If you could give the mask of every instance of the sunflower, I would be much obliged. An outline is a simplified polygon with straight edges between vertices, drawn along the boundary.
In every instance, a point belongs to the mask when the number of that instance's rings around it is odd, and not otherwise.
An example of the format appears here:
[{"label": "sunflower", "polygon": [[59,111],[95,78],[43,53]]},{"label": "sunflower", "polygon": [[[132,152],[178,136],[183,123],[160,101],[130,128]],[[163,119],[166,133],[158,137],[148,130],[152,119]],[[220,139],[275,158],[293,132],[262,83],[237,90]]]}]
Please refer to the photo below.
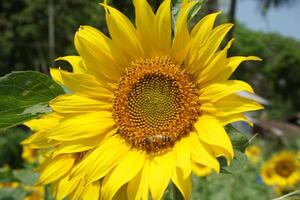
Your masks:
[{"label": "sunflower", "polygon": [[252,163],[256,164],[260,160],[261,154],[261,148],[259,146],[255,145],[250,145],[252,146],[247,147],[245,153]]},{"label": "sunflower", "polygon": [[169,183],[174,183],[186,200],[190,198],[192,185],[191,180],[192,173],[199,174],[209,169],[219,172],[220,166],[216,158],[222,156],[230,162],[234,155],[231,142],[224,128],[226,124],[245,119],[244,112],[262,109],[262,106],[251,100],[235,95],[239,90],[254,93],[252,87],[242,81],[228,79],[241,62],[249,60],[261,60],[256,57],[228,57],[227,52],[233,41],[232,39],[223,49],[219,49],[220,44],[233,25],[229,23],[214,27],[214,21],[219,13],[210,14],[197,23],[191,31],[187,28],[187,20],[189,12],[196,2],[183,1],[172,34],[170,0],[163,1],[155,14],[146,0],[135,0],[135,27],[129,19],[116,9],[106,4],[100,4],[104,7],[110,38],[93,27],[81,26],[73,39],[79,56],[69,56],[57,58],[68,62],[73,66],[73,72],[56,69],[51,69],[51,77],[73,93],[61,95],[50,102],[53,113],[25,124],[37,132],[23,142],[34,148],[43,149],[46,159],[38,169],[40,173],[39,184],[52,184],[52,192],[58,200],[67,197],[71,199],[114,199],[148,199],[149,193],[153,199],[161,199]]},{"label": "sunflower", "polygon": [[26,196],[23,200],[44,200],[45,192],[45,190],[43,186],[34,186],[22,184],[21,187],[25,192],[26,190],[27,195]]},{"label": "sunflower", "polygon": [[17,182],[0,182],[0,188],[17,188],[20,184]]},{"label": "sunflower", "polygon": [[33,163],[35,162],[37,157],[36,152],[36,150],[32,148],[31,149],[28,145],[24,145],[22,146],[23,150],[21,155],[22,159],[28,163]]},{"label": "sunflower", "polygon": [[274,178],[274,174],[273,165],[270,163],[267,162],[263,164],[261,170],[261,174],[260,172],[263,182],[267,185],[271,186],[275,185]]},{"label": "sunflower", "polygon": [[281,153],[276,154],[268,161],[262,166],[261,175],[266,185],[272,186],[278,189],[282,190],[296,186],[299,183],[300,179],[300,165],[299,161],[298,161],[295,153],[286,151],[279,152]]}]

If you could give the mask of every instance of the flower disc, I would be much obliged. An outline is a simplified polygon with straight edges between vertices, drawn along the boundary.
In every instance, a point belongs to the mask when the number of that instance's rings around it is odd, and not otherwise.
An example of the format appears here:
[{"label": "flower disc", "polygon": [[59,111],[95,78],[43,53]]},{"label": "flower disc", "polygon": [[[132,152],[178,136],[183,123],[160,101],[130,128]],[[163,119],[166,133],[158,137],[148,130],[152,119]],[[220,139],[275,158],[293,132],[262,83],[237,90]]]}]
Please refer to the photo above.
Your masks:
[{"label": "flower disc", "polygon": [[168,57],[161,57],[142,60],[135,62],[132,67],[122,78],[115,94],[114,107],[114,116],[119,126],[119,133],[129,142],[135,147],[149,151],[158,151],[174,145],[175,142],[183,136],[187,134],[192,130],[194,122],[200,114],[198,96],[198,91],[193,82],[191,77],[178,66],[173,64]]},{"label": "flower disc", "polygon": [[263,164],[261,172],[262,177],[265,184],[275,187],[278,189],[282,190],[283,189],[287,189],[294,186],[298,184],[300,180],[300,167],[299,162],[296,158],[295,152],[283,151],[279,153],[274,155],[273,156],[270,160]]},{"label": "flower disc", "polygon": [[282,177],[289,177],[293,172],[297,170],[297,167],[294,162],[292,162],[289,160],[281,160],[281,161],[276,163],[275,165],[275,169],[276,173]]}]

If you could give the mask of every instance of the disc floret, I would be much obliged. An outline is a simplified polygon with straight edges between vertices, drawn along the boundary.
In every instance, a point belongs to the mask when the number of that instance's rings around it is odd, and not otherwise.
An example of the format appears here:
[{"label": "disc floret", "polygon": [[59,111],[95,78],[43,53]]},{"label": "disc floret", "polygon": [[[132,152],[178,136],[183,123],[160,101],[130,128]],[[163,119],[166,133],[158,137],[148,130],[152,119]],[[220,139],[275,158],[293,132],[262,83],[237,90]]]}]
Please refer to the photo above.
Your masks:
[{"label": "disc floret", "polygon": [[191,76],[184,71],[181,66],[176,65],[172,63],[170,58],[166,57],[142,59],[133,63],[131,68],[123,75],[115,93],[113,113],[119,129],[119,134],[134,147],[145,150],[149,152],[156,152],[173,146],[177,140],[188,134],[193,128],[193,124],[200,115],[198,95],[198,90],[192,80]]}]

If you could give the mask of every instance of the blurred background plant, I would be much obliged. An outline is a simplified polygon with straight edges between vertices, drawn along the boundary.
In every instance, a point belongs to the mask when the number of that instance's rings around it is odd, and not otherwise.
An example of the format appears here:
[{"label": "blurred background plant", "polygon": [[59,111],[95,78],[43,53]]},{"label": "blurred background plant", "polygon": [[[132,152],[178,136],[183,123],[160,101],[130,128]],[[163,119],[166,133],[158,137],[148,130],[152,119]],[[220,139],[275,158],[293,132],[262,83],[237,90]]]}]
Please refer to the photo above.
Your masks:
[{"label": "blurred background plant", "polygon": [[[244,63],[238,70],[234,77],[251,83],[257,94],[268,100],[269,104],[264,111],[254,116],[254,128],[248,130],[247,137],[251,138],[253,134],[259,133],[257,137],[253,138],[250,145],[245,152],[250,160],[248,164],[233,174],[223,174],[219,175],[207,173],[202,179],[194,179],[193,199],[217,200],[262,199],[270,199],[299,188],[299,182],[287,190],[281,190],[266,183],[260,174],[262,166],[277,152],[285,149],[296,152],[300,149],[300,40],[284,36],[278,33],[269,33],[251,30],[237,19],[238,5],[242,1],[232,0],[208,0],[204,7],[191,19],[190,24],[192,25],[207,13],[215,12],[221,9],[225,9],[218,22],[233,22],[237,25],[229,34],[228,39],[233,36],[236,40],[229,54],[236,55],[255,55],[263,58],[263,62]],[[58,66],[68,69],[68,65],[59,61],[53,62],[59,56],[76,54],[73,42],[73,37],[79,25],[92,25],[107,34],[103,9],[98,4],[100,0],[0,0],[0,77],[12,71],[27,70],[34,70],[48,74],[50,66]],[[49,190],[33,185],[37,179],[37,174],[33,172],[41,156],[28,146],[21,147],[20,142],[31,134],[25,126],[20,126],[0,131],[0,199],[50,199],[50,194]],[[257,4],[257,10],[265,17],[271,8],[298,4],[296,0],[259,0]],[[133,5],[131,0],[111,0],[107,2],[122,11],[132,20],[134,19]],[[155,11],[163,0],[148,0]],[[180,6],[180,0],[172,0],[176,15],[176,6]],[[166,199],[172,198],[166,194]]]}]

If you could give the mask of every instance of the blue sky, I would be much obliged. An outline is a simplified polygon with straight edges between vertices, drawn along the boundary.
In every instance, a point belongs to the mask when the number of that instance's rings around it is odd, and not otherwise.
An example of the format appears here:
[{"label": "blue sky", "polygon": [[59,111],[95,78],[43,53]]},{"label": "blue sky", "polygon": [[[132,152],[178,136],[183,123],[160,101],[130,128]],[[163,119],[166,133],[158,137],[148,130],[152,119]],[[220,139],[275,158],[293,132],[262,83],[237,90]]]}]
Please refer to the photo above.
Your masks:
[{"label": "blue sky", "polygon": [[266,16],[262,16],[258,1],[259,0],[237,0],[237,17],[238,21],[242,23],[248,27],[254,30],[258,30],[266,32],[277,32],[283,35],[295,38],[300,40],[300,0],[294,1],[293,4],[283,6],[279,8],[271,8],[268,12]]}]

